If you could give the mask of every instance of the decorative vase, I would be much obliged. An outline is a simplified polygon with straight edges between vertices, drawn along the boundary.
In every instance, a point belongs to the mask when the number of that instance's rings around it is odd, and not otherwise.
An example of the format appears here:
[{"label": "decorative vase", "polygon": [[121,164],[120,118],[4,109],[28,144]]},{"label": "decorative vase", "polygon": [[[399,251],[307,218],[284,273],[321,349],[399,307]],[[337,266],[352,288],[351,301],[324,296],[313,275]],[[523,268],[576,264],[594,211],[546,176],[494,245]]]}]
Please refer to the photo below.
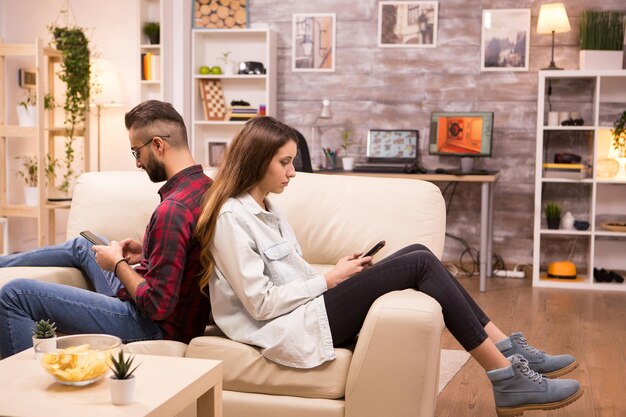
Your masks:
[{"label": "decorative vase", "polygon": [[124,379],[117,379],[113,377],[110,377],[110,384],[111,400],[114,405],[124,405],[133,402],[135,386],[135,377],[133,374],[130,378]]},{"label": "decorative vase", "polygon": [[18,105],[17,107],[18,125],[25,127],[35,127],[37,124],[37,114],[35,106],[26,106]]},{"label": "decorative vase", "polygon": [[618,70],[622,69],[623,51],[587,50],[579,50],[579,66],[581,70]]},{"label": "decorative vase", "polygon": [[24,188],[24,197],[25,205],[31,207],[40,205],[39,204],[39,191],[38,187],[27,186],[25,187]]},{"label": "decorative vase", "polygon": [[32,339],[33,344],[33,348],[35,348],[35,346],[39,346],[39,351],[42,352],[54,352],[56,349],[56,336],[55,336],[51,338],[40,339],[33,336]]},{"label": "decorative vase", "polygon": [[560,225],[561,219],[560,217],[547,217],[547,221],[548,229],[550,229],[554,230],[559,229]]},{"label": "decorative vase", "polygon": [[564,230],[574,230],[574,225],[575,219],[571,212],[567,211],[561,220],[562,225]]},{"label": "decorative vase", "polygon": [[343,170],[346,171],[352,171],[354,166],[354,157],[343,157],[342,160]]}]

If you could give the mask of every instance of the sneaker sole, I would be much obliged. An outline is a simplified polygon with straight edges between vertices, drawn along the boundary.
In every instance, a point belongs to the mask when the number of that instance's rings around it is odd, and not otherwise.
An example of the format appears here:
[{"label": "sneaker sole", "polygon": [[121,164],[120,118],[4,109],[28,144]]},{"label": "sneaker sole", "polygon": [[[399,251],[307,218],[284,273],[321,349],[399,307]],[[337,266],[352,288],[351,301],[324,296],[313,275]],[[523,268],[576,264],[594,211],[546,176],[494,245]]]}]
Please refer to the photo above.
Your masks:
[{"label": "sneaker sole", "polygon": [[556,378],[564,375],[572,371],[578,367],[580,365],[576,361],[563,368],[554,371],[549,373],[543,373],[544,376],[548,378]]},{"label": "sneaker sole", "polygon": [[526,411],[547,410],[551,410],[564,407],[574,402],[582,396],[584,391],[582,387],[571,396],[561,401],[557,402],[542,404],[528,404],[517,407],[496,407],[496,412],[498,417],[513,417],[521,415]]}]

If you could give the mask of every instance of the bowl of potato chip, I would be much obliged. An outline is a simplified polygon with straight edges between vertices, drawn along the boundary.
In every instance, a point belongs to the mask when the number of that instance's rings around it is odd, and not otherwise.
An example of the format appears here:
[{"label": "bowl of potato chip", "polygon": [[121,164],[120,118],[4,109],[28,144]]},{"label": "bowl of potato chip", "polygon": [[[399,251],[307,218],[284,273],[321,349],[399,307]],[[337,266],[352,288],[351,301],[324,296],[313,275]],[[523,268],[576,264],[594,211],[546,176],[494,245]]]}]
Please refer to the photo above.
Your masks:
[{"label": "bowl of potato chip", "polygon": [[56,349],[45,348],[40,345],[35,346],[36,356],[43,368],[59,382],[66,385],[81,386],[90,384],[101,378],[108,372],[111,361],[111,355],[116,355],[122,348],[122,341],[119,337],[102,334],[83,334],[66,336],[56,338]]}]

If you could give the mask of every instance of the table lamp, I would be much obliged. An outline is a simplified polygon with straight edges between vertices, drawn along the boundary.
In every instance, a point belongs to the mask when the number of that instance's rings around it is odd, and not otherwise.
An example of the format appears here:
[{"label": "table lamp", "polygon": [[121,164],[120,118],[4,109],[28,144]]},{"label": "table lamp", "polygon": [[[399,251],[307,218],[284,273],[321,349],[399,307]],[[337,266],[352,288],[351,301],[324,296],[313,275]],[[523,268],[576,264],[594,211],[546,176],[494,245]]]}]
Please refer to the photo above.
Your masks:
[{"label": "table lamp", "polygon": [[560,70],[563,68],[559,68],[555,65],[554,58],[555,33],[562,33],[570,31],[571,29],[568,17],[563,3],[551,3],[549,4],[543,4],[540,9],[537,26],[537,33],[542,34],[552,34],[551,61],[549,66],[542,69],[547,70]]},{"label": "table lamp", "polygon": [[112,61],[108,59],[98,58],[93,61],[91,67],[93,81],[90,93],[91,105],[96,107],[97,125],[97,170],[100,171],[101,165],[100,145],[101,139],[101,130],[100,121],[102,108],[107,107],[121,107],[123,104],[121,87],[117,73]]},{"label": "table lamp", "polygon": [[311,144],[312,164],[315,169],[320,167],[319,157],[319,153],[316,149],[316,138],[319,128],[317,125],[317,121],[320,119],[331,119],[332,115],[330,105],[330,100],[326,99],[322,99],[322,106],[319,114],[313,123],[312,130],[312,140]]}]

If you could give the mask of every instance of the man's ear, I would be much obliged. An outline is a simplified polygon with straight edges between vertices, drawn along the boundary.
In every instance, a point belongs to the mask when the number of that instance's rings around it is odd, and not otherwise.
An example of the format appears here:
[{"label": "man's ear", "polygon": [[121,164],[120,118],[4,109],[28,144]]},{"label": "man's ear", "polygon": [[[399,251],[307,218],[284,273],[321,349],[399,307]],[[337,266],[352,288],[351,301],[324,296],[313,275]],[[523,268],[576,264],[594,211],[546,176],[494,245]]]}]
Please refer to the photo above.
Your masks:
[{"label": "man's ear", "polygon": [[162,154],[163,150],[164,150],[165,142],[162,138],[157,136],[153,141],[156,148],[158,152]]}]

